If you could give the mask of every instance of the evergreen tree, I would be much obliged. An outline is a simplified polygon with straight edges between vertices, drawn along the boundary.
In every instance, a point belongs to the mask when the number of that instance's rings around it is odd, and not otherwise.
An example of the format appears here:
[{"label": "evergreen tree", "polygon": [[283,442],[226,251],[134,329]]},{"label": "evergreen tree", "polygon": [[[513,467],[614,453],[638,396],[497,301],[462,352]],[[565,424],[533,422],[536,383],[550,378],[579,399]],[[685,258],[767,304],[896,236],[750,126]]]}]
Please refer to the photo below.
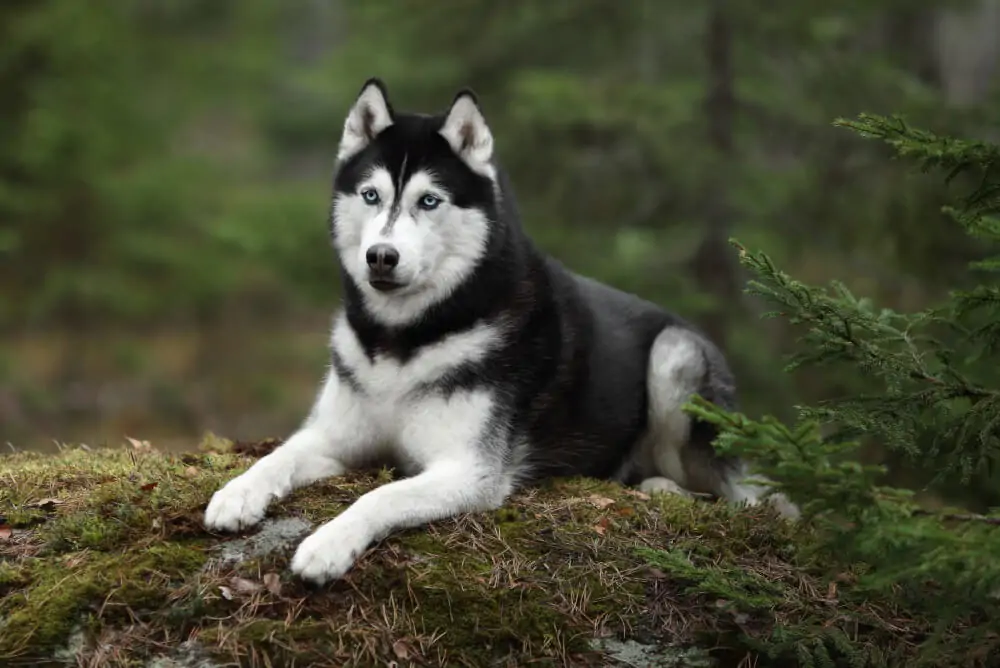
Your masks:
[{"label": "evergreen tree", "polygon": [[[987,655],[1000,650],[995,625],[1000,609],[1000,516],[959,511],[931,512],[917,505],[910,491],[881,484],[886,468],[850,460],[861,438],[874,438],[930,469],[934,481],[948,480],[979,493],[987,504],[998,504],[994,470],[1000,453],[1000,386],[995,371],[1000,351],[1000,286],[995,279],[1000,262],[998,255],[972,264],[985,277],[981,286],[953,292],[942,306],[908,314],[877,308],[836,281],[828,290],[807,285],[779,270],[767,255],[736,244],[742,264],[756,276],[747,290],[777,307],[773,313],[805,328],[799,352],[791,358],[788,369],[843,366],[876,381],[879,391],[798,408],[799,422],[792,427],[770,417],[756,422],[740,414],[724,412],[697,398],[689,408],[695,414],[721,427],[719,449],[743,454],[758,462],[758,470],[802,507],[806,529],[817,532],[817,559],[834,573],[859,562],[868,569],[861,581],[867,595],[899,601],[911,612],[940,620],[938,636],[923,640],[927,666],[943,660],[937,651],[956,642]],[[969,234],[993,244],[1000,240],[1000,147],[986,142],[960,140],[909,127],[901,118],[866,115],[836,123],[889,144],[900,157],[915,161],[925,170],[944,170],[948,182],[972,184],[957,205],[943,210]]]}]

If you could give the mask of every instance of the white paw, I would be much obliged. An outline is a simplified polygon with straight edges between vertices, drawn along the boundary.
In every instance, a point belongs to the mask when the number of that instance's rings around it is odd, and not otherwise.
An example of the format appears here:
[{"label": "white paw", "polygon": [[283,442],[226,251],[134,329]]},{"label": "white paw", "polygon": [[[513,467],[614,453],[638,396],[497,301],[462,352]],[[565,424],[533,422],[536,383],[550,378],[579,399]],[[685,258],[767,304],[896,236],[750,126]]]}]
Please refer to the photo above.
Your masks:
[{"label": "white paw", "polygon": [[211,530],[235,531],[255,525],[263,519],[268,504],[272,496],[268,487],[257,480],[250,480],[245,474],[232,480],[214,494],[206,508],[204,520],[206,527]]},{"label": "white paw", "polygon": [[797,521],[801,516],[801,511],[784,493],[777,492],[767,496],[767,501],[776,509],[780,516],[788,520]]},{"label": "white paw", "polygon": [[689,492],[681,487],[674,481],[665,477],[654,477],[644,480],[639,486],[639,490],[650,495],[655,494],[670,494],[688,497],[692,495]]},{"label": "white paw", "polygon": [[360,528],[335,519],[320,528],[301,543],[296,551],[291,563],[292,572],[305,580],[319,584],[340,578],[349,570],[371,542],[370,536]]}]

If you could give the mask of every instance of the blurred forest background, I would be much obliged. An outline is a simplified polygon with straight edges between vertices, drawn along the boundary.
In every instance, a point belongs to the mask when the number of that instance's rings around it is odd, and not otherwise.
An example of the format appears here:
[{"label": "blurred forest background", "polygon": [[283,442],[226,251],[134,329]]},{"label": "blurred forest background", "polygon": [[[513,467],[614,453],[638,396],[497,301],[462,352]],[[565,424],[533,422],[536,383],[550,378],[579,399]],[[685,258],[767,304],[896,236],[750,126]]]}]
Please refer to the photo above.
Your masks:
[{"label": "blurred forest background", "polygon": [[[727,237],[766,252],[795,277],[814,284],[837,278],[883,306],[918,310],[968,282],[966,263],[983,252],[938,211],[948,196],[939,180],[892,161],[888,149],[831,126],[834,117],[897,112],[922,128],[974,138],[997,138],[1000,4],[989,0],[946,1],[882,0],[704,0],[438,0],[423,2],[361,0],[5,0],[0,6],[0,440],[20,449],[52,449],[57,441],[120,444],[126,435],[173,448],[191,448],[206,430],[239,439],[286,435],[305,416],[326,362],[326,328],[339,297],[338,274],[326,231],[331,171],[345,113],[366,77],[381,76],[397,109],[444,110],[458,87],[476,88],[514,182],[529,231],[541,245],[574,268],[671,307],[704,326],[728,352],[736,366],[745,411],[788,417],[796,405],[864,389],[866,379],[853,374],[784,375],[780,363],[796,335],[783,322],[759,320],[762,306],[742,296],[744,280]],[[875,442],[868,456],[887,458]]]}]

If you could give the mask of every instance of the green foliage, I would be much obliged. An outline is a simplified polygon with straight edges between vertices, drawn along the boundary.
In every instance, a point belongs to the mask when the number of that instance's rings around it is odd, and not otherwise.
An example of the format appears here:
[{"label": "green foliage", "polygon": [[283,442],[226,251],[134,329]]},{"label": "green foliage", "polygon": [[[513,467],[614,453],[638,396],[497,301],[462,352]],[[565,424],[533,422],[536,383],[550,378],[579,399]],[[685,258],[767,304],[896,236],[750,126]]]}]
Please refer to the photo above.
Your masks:
[{"label": "green foliage", "polygon": [[878,393],[831,400],[818,407],[800,408],[803,416],[836,421],[843,437],[874,436],[891,448],[900,449],[913,456],[923,456],[938,464],[942,475],[957,470],[966,482],[973,474],[983,472],[996,457],[1000,422],[1000,393],[978,382],[986,346],[958,352],[936,335],[936,331],[958,323],[970,314],[967,295],[947,307],[906,315],[885,308],[876,310],[868,299],[857,299],[842,283],[834,282],[830,291],[818,290],[795,280],[777,269],[766,255],[749,253],[741,249],[742,262],[763,279],[751,282],[749,291],[768,300],[783,309],[766,315],[787,315],[791,323],[809,327],[802,339],[803,349],[795,354],[786,368],[791,371],[806,366],[851,364],[868,377],[880,381]]},{"label": "green foliage", "polygon": [[[719,449],[742,454],[758,462],[758,471],[802,507],[804,519],[821,537],[815,554],[836,570],[856,561],[869,565],[861,580],[872,596],[898,596],[942,623],[960,622],[962,643],[989,645],[989,634],[976,620],[996,620],[1000,608],[1000,516],[963,513],[931,513],[918,506],[910,491],[882,485],[886,467],[853,462],[863,436],[908,453],[941,477],[954,473],[966,485],[985,490],[1000,453],[1000,393],[992,369],[996,368],[995,323],[1000,322],[1000,307],[994,282],[954,294],[941,306],[908,315],[876,307],[836,282],[827,291],[790,278],[763,253],[753,253],[738,245],[741,261],[755,276],[748,289],[778,308],[769,316],[781,316],[805,330],[788,370],[840,365],[865,376],[879,389],[864,395],[838,398],[816,407],[799,406],[799,420],[793,428],[773,418],[752,420],[741,414],[725,412],[698,398],[689,406],[692,413],[720,427]],[[1000,238],[993,220],[1000,206],[996,167],[1000,148],[987,143],[959,141],[911,128],[898,119],[871,115],[840,124],[888,142],[901,156],[916,160],[922,167],[947,170],[949,180],[966,173],[974,174],[975,187],[948,213],[969,232],[995,244]],[[942,638],[936,633],[924,641],[924,657],[934,658]]]},{"label": "green foliage", "polygon": [[[243,292],[300,291],[326,304],[335,275],[323,243],[329,163],[344,111],[366,75],[384,76],[400,107],[440,109],[460,85],[473,85],[481,94],[533,232],[577,268],[694,314],[721,309],[705,286],[688,284],[668,268],[686,261],[697,244],[711,191],[706,177],[725,169],[741,232],[777,226],[781,239],[792,229],[783,223],[807,214],[817,224],[850,218],[858,224],[825,226],[852,243],[858,231],[879,230],[880,205],[859,213],[855,194],[882,188],[872,177],[839,183],[837,203],[814,184],[848,157],[820,124],[845,106],[844,86],[858,99],[925,117],[939,108],[939,96],[907,70],[907,54],[897,49],[845,51],[844,44],[897,9],[895,2],[859,3],[823,12],[789,0],[764,13],[747,3],[732,3],[734,86],[742,110],[733,124],[739,151],[728,159],[706,150],[706,74],[701,42],[707,11],[686,3],[490,3],[412,7],[403,21],[393,3],[242,3],[156,2],[110,8],[67,0],[4,4],[0,72],[8,100],[0,111],[0,237],[2,322],[58,322],[63,319],[159,319],[208,312]],[[636,235],[667,253],[607,257],[606,247],[627,246]],[[760,151],[788,154],[788,169],[761,168]],[[285,178],[302,160],[316,160],[308,179]],[[795,62],[794,85],[774,68],[780,62]],[[735,354],[744,366],[756,365],[742,346]],[[891,187],[879,201],[893,201],[899,190]],[[773,128],[792,125],[794,132],[775,134]]]},{"label": "green foliage", "polygon": [[[0,418],[4,439],[46,441],[50,433],[92,438],[150,429],[188,435],[210,421],[247,424],[245,417],[274,402],[276,418],[242,433],[283,431],[300,419],[293,395],[316,377],[247,361],[254,338],[286,342],[278,325],[317,331],[338,296],[338,274],[327,237],[330,173],[344,114],[365,77],[381,75],[399,109],[441,110],[461,85],[476,88],[517,192],[526,227],[539,244],[573,269],[660,303],[709,328],[732,361],[747,414],[783,413],[785,406],[865,389],[865,378],[774,374],[775,358],[791,341],[786,327],[748,327],[729,286],[740,284],[725,244],[716,244],[707,264],[692,272],[709,226],[768,250],[780,265],[806,281],[842,276],[850,288],[896,308],[923,308],[946,281],[958,286],[972,244],[939,225],[943,186],[911,187],[901,166],[881,159],[882,145],[847,141],[827,120],[858,108],[901,112],[915,121],[977,136],[994,99],[960,109],[948,105],[949,74],[936,66],[925,32],[962,3],[874,0],[827,3],[780,0],[771,3],[607,2],[415,3],[404,11],[388,0],[311,2],[160,0],[108,5],[70,0],[15,0],[0,7],[0,362]],[[723,150],[711,138],[713,119],[707,101],[716,87],[706,35],[713,17],[729,21],[732,150]],[[85,408],[63,396],[71,383],[114,385],[121,379],[130,397],[163,397],[111,418],[96,399]],[[175,358],[150,345],[149,337],[199,337],[199,361],[179,380]],[[108,330],[127,330],[144,361],[126,369],[113,361]],[[226,391],[251,368],[284,395]],[[978,331],[984,346],[1000,339],[996,323],[971,311],[965,326]],[[998,293],[969,287],[966,304],[982,313]],[[286,346],[323,349],[320,337]],[[77,388],[91,398],[111,393]],[[230,397],[226,404],[194,397]],[[220,335],[223,324],[240,334]]]},{"label": "green foliage", "polygon": [[[204,121],[207,108],[225,94],[233,105],[253,100],[247,93],[267,73],[251,61],[268,43],[266,32],[275,12],[254,1],[239,9],[221,4],[217,14],[194,3],[152,3],[140,9],[123,2],[106,6],[63,0],[5,3],[0,10],[0,81],[5,93],[0,113],[0,325],[29,325],[63,320],[81,328],[105,319],[128,321],[200,312],[248,283],[248,258],[212,225],[229,192],[224,186],[227,172],[189,150],[176,151],[178,137]],[[189,30],[192,22],[223,43],[206,44],[205,34]],[[225,84],[205,74],[225,70]],[[239,24],[235,37],[225,34]]]}]

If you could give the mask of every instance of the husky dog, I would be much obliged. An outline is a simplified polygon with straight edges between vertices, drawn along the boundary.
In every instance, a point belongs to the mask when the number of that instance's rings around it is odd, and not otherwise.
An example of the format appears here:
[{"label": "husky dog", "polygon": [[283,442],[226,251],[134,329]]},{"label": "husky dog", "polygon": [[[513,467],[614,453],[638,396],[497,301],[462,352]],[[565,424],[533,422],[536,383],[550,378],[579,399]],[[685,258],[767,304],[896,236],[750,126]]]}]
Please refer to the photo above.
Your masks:
[{"label": "husky dog", "polygon": [[341,577],[370,545],[395,530],[459,514],[498,508],[519,487],[547,477],[579,475],[617,480],[650,491],[707,493],[738,503],[757,503],[766,489],[749,484],[743,463],[713,453],[711,427],[691,419],[680,408],[694,392],[728,409],[734,405],[734,382],[721,351],[689,324],[649,302],[573,273],[534,246],[522,229],[511,186],[495,157],[493,136],[472,90],[460,91],[444,115],[394,112],[382,82],[373,78],[364,85],[344,124],[334,178],[331,233],[342,271],[345,298],[332,326],[330,369],[307,420],[286,442],[215,493],[207,507],[204,523],[212,530],[238,530],[260,522],[270,501],[306,484],[377,462],[391,462],[407,476],[365,494],[299,544],[291,564],[293,573],[316,584]]}]

